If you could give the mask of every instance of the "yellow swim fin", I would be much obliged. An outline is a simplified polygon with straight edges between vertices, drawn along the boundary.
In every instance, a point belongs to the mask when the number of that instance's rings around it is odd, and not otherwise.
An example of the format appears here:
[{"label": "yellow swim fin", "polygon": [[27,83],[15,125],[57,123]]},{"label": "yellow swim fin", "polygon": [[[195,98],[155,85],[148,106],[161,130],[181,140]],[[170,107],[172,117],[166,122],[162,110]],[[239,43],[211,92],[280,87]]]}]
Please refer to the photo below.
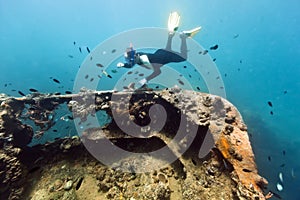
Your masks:
[{"label": "yellow swim fin", "polygon": [[186,31],[181,32],[186,35],[188,37],[192,37],[196,34],[201,30],[201,27],[196,27],[196,28]]},{"label": "yellow swim fin", "polygon": [[176,12],[171,12],[169,16],[168,23],[168,28],[169,32],[172,32],[177,31],[179,24],[180,20],[180,16],[178,12],[174,11]]}]

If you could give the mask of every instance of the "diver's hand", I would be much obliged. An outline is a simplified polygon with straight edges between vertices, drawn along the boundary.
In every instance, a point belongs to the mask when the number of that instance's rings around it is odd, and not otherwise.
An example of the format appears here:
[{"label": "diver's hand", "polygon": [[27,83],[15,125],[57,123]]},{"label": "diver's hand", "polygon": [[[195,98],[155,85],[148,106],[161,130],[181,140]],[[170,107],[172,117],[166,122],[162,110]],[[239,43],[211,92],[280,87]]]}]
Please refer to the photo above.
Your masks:
[{"label": "diver's hand", "polygon": [[119,67],[120,68],[124,66],[124,63],[119,62],[118,64],[117,62],[117,67]]}]

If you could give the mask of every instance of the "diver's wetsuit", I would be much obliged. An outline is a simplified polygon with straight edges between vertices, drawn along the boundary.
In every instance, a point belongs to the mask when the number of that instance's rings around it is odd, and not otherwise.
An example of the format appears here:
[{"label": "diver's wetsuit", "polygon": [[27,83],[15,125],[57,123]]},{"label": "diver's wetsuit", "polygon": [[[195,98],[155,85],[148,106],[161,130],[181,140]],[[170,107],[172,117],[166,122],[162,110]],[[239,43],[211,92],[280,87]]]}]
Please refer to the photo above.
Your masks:
[{"label": "diver's wetsuit", "polygon": [[[171,49],[171,45],[172,39],[174,35],[169,34],[167,44],[165,49],[159,49],[153,53],[149,53],[137,52],[138,56],[146,55],[153,69],[153,73],[149,75],[146,79],[148,81],[154,78],[160,74],[161,73],[161,69],[160,68],[164,65],[173,62],[182,62],[186,60],[187,58],[187,50],[186,37],[181,37],[181,44],[180,53],[176,52]],[[137,62],[136,64],[140,65],[148,69],[150,68],[141,62]],[[131,68],[132,66],[126,63],[125,63],[124,67],[127,68]]]}]

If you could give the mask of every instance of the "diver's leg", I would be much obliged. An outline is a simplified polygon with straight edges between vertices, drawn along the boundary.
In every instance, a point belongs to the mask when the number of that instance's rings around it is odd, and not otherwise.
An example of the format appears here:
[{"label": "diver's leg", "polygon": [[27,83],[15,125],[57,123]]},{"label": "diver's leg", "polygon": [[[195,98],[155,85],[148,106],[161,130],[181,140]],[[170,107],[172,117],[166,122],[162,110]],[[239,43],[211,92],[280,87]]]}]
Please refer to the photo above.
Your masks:
[{"label": "diver's leg", "polygon": [[187,36],[185,34],[181,34],[180,36],[181,40],[180,55],[182,58],[186,60],[187,58],[187,44],[186,40]]},{"label": "diver's leg", "polygon": [[172,40],[175,34],[174,32],[170,32],[169,31],[168,36],[166,47],[165,49],[168,51],[171,51],[172,49]]},{"label": "diver's leg", "polygon": [[160,73],[161,75],[161,71],[160,67],[156,67],[158,68],[154,68],[154,70],[152,74],[151,74],[147,77],[146,78],[147,82],[158,76]]}]

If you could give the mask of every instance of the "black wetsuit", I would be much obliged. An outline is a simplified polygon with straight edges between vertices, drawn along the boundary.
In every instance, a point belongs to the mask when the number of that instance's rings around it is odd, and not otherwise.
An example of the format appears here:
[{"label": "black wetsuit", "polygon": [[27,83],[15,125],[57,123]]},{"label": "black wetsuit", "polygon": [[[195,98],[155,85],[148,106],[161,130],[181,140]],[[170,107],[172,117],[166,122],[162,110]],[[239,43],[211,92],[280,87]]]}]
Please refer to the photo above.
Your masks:
[{"label": "black wetsuit", "polygon": [[[149,53],[137,52],[137,55],[142,56],[142,55],[146,55],[153,69],[153,73],[149,75],[146,79],[148,81],[154,78],[160,74],[161,73],[161,69],[160,68],[164,65],[173,62],[181,62],[186,61],[187,57],[187,51],[186,38],[182,38],[181,46],[181,50],[180,52],[176,52],[172,50],[171,51],[171,46],[172,36],[169,35],[167,44],[165,49],[159,49],[157,50],[153,53]],[[129,64],[125,62],[124,68],[129,68],[134,67]],[[137,62],[136,64],[149,68],[141,63]]]}]

